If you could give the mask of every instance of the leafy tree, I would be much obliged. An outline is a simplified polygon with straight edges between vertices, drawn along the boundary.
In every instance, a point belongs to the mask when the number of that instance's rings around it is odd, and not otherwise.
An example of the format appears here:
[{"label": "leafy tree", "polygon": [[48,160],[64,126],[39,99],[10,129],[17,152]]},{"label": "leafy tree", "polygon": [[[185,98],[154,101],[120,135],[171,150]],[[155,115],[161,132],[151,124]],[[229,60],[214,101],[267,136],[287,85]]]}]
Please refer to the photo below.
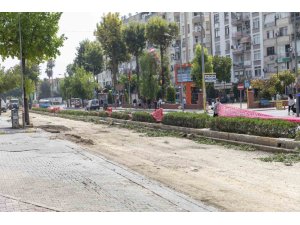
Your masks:
[{"label": "leafy tree", "polygon": [[165,75],[163,63],[164,56],[168,47],[169,47],[172,42],[178,35],[179,30],[177,24],[173,22],[170,22],[170,23],[163,19],[159,17],[152,17],[148,22],[146,26],[146,37],[150,44],[152,44],[156,46],[160,49],[161,72],[161,76],[162,84],[161,83],[162,91],[162,96],[164,100],[165,94]]},{"label": "leafy tree", "polygon": [[74,61],[74,64],[80,67],[82,67],[87,71],[93,74],[94,76],[102,72],[103,68],[103,51],[101,45],[98,41],[93,41],[85,40],[81,42],[80,43],[78,49],[77,47],[77,52],[76,57]]},{"label": "leafy tree", "polygon": [[125,62],[128,58],[125,42],[123,41],[122,34],[122,22],[119,17],[119,13],[109,13],[102,17],[102,21],[98,24],[96,29],[95,34],[97,38],[103,47],[104,53],[109,59],[109,66],[112,72],[112,77],[114,88],[117,84],[118,65],[123,62]]},{"label": "leafy tree", "polygon": [[136,62],[137,86],[137,91],[139,96],[140,71],[139,64],[139,57],[142,53],[146,45],[145,29],[145,25],[140,23],[138,23],[134,22],[129,24],[129,26],[125,27],[123,33],[124,40],[127,46],[128,52],[134,56],[135,56]]},{"label": "leafy tree", "polygon": [[153,54],[146,52],[141,57],[141,62],[140,60],[141,66],[141,95],[148,99],[153,100],[155,99],[158,91],[158,78],[157,80],[158,74],[157,76],[158,71],[158,67],[157,62]]},{"label": "leafy tree", "polygon": [[51,95],[51,91],[50,84],[49,80],[45,79],[40,83],[39,93],[39,97],[40,99],[45,98],[49,98]]},{"label": "leafy tree", "polygon": [[76,67],[74,63],[71,63],[67,65],[66,70],[67,74],[70,76],[72,76],[74,74],[75,68]]},{"label": "leafy tree", "polygon": [[[10,12],[0,13],[0,35],[0,54],[4,59],[10,57],[14,58],[16,57],[20,59],[22,63],[22,71],[26,77],[26,73],[25,69],[27,61],[38,64],[44,61],[55,57],[60,54],[59,49],[62,46],[65,39],[64,35],[59,36],[57,35],[59,28],[58,24],[62,13],[42,12],[26,12],[24,13]],[[28,101],[26,91],[26,85],[24,85],[25,119],[26,124],[30,124],[29,120]],[[19,21],[21,26],[22,54],[20,57],[20,50]]]},{"label": "leafy tree", "polygon": [[172,86],[168,86],[167,89],[167,101],[171,103],[175,103],[176,97],[176,92],[174,87]]},{"label": "leafy tree", "polygon": [[73,76],[66,77],[62,83],[61,84],[61,89],[64,96],[81,98],[82,99],[90,99],[93,97],[95,88],[97,84],[96,83],[93,79],[93,75],[84,69],[80,67],[76,67],[75,71]]},{"label": "leafy tree", "polygon": [[231,71],[232,61],[230,57],[222,56],[215,55],[213,58],[213,69],[219,82],[224,82],[222,81],[228,82],[230,81],[231,75]]},{"label": "leafy tree", "polygon": [[213,72],[213,58],[210,54],[209,56],[207,49],[202,47],[201,45],[198,45],[196,46],[195,57],[192,62],[192,70],[191,72],[192,78],[196,85],[200,88],[202,87],[202,65],[201,61],[202,49],[204,49],[204,61],[205,73],[209,73]]},{"label": "leafy tree", "polygon": [[[121,74],[119,78],[119,82],[124,85],[125,89],[128,90],[129,88],[129,78],[127,74]],[[137,88],[137,76],[138,75],[135,74],[131,75],[130,86],[130,92],[133,93],[134,93],[134,92]]]},{"label": "leafy tree", "polygon": [[112,104],[113,103],[113,99],[112,92],[111,89],[108,93],[108,104]]},{"label": "leafy tree", "polygon": [[279,73],[279,79],[282,83],[283,85],[283,89],[284,91],[286,86],[287,87],[294,83],[296,80],[295,74],[293,73],[289,70],[286,70]]},{"label": "leafy tree", "polygon": [[53,77],[53,69],[55,65],[55,61],[51,59],[47,61],[46,69],[45,71],[49,79]]}]

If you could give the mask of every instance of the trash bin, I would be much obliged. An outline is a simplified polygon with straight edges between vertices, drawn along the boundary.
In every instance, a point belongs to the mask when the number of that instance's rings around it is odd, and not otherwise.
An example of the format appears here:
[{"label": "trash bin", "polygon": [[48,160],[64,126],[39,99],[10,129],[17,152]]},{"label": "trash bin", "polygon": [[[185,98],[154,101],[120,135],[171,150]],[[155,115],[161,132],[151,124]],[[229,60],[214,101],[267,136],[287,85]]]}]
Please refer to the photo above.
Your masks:
[{"label": "trash bin", "polygon": [[11,114],[12,128],[17,129],[19,128],[19,120],[18,109],[14,107],[13,109],[12,107]]},{"label": "trash bin", "polygon": [[276,103],[276,109],[279,110],[283,110],[283,101],[281,100],[277,100]]}]

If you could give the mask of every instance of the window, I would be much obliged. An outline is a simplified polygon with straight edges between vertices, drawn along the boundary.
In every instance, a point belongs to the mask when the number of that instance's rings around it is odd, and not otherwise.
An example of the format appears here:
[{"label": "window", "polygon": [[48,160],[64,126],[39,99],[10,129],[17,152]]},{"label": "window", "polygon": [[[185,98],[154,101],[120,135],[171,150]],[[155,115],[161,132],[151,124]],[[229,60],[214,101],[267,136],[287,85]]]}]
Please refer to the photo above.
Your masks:
[{"label": "window", "polygon": [[275,53],[274,47],[267,47],[267,56],[274,55]]},{"label": "window", "polygon": [[238,27],[237,25],[237,30],[238,32],[242,32],[242,26],[240,24]]},{"label": "window", "polygon": [[269,39],[274,38],[275,34],[274,36],[274,30],[269,30],[271,31],[267,31],[267,39]]},{"label": "window", "polygon": [[255,18],[254,20],[253,18],[253,29],[259,29],[260,25],[259,27],[259,21],[260,23],[259,18]]},{"label": "window", "polygon": [[254,60],[260,60],[261,58],[261,54],[260,50],[256,50],[255,52],[254,50]]},{"label": "window", "polygon": [[253,43],[254,45],[259,44],[260,44],[260,34],[255,34],[257,35],[253,35]]},{"label": "window", "polygon": [[214,17],[214,21],[215,25],[217,23],[219,23],[219,14],[215,14]]},{"label": "window", "polygon": [[182,27],[182,30],[181,31],[183,36],[185,33],[185,29],[183,25]]},{"label": "window", "polygon": [[230,49],[230,42],[228,40],[226,43],[226,51],[229,51]]},{"label": "window", "polygon": [[254,68],[255,76],[261,76],[261,67],[256,67]]},{"label": "window", "polygon": [[188,57],[190,61],[191,59],[191,50],[189,48],[188,53]]},{"label": "window", "polygon": [[226,36],[229,35],[229,26],[225,26],[225,34]]},{"label": "window", "polygon": [[182,43],[182,47],[185,47],[186,45],[185,38],[183,38]]},{"label": "window", "polygon": [[210,25],[209,21],[206,21],[206,30],[208,31],[210,29]]},{"label": "window", "polygon": [[190,24],[188,24],[188,35],[190,32]]},{"label": "window", "polygon": [[216,53],[219,53],[220,51],[220,44],[218,44],[214,47],[216,47],[215,50]]},{"label": "window", "polygon": [[195,36],[195,43],[198,43],[199,41],[198,36]]},{"label": "window", "polygon": [[224,13],[225,22],[228,22],[229,20],[229,13],[227,12]]},{"label": "window", "polygon": [[216,38],[220,37],[220,29],[219,28],[215,28],[215,36]]},{"label": "window", "polygon": [[283,27],[279,29],[279,36],[286,36],[288,33],[288,27]]}]

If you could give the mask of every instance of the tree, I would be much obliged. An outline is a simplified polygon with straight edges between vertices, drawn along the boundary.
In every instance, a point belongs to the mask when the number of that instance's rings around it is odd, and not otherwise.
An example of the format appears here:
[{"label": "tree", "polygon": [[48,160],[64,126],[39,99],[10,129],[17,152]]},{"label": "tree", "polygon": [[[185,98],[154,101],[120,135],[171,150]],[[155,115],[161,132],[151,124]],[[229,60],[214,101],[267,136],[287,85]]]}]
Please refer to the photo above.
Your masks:
[{"label": "tree", "polygon": [[171,103],[175,103],[176,97],[176,92],[174,87],[172,86],[168,86],[167,89],[167,101]]},{"label": "tree", "polygon": [[122,34],[122,22],[119,17],[119,13],[109,13],[102,17],[102,21],[98,24],[96,29],[95,34],[97,38],[103,47],[104,53],[109,59],[109,66],[111,70],[112,74],[112,78],[114,87],[117,85],[117,81],[118,65],[123,62],[125,62],[128,58],[125,42],[123,41]]},{"label": "tree", "polygon": [[156,97],[158,90],[158,74],[157,76],[158,71],[158,67],[157,62],[153,54],[146,52],[141,57],[141,62],[140,60],[141,68],[141,95],[145,97],[147,99],[154,100]]},{"label": "tree", "polygon": [[205,71],[206,73],[210,73],[213,72],[213,58],[210,54],[209,56],[207,49],[202,47],[201,45],[197,45],[196,48],[195,57],[192,62],[192,70],[191,72],[192,78],[195,83],[197,87],[201,88],[202,86],[202,68],[201,57],[202,49],[204,49],[204,63]]},{"label": "tree", "polygon": [[162,97],[164,100],[165,94],[165,76],[163,62],[165,52],[172,42],[178,35],[179,30],[177,24],[173,22],[170,22],[170,23],[163,19],[159,17],[152,17],[148,22],[146,26],[146,37],[150,44],[152,44],[160,49],[161,67],[161,76],[162,84],[161,82],[162,92]]},{"label": "tree", "polygon": [[136,62],[137,86],[137,90],[138,94],[139,97],[139,92],[140,74],[139,57],[142,53],[146,45],[145,29],[145,25],[140,23],[138,23],[134,22],[129,24],[129,26],[125,27],[123,33],[123,37],[125,42],[127,46],[128,52],[134,56],[135,56]]},{"label": "tree", "polygon": [[285,88],[289,86],[295,82],[296,80],[295,74],[293,73],[289,70],[286,70],[279,73],[279,80],[282,82],[283,86],[284,91],[285,89]]},{"label": "tree", "polygon": [[51,59],[47,61],[46,71],[45,69],[45,71],[49,79],[53,77],[53,69],[55,65],[55,61]]},{"label": "tree", "polygon": [[[133,93],[134,93],[134,92],[137,88],[137,76],[138,75],[135,74],[131,75],[130,84],[130,92]],[[129,78],[127,74],[121,74],[119,78],[119,82],[124,85],[125,89],[128,90],[129,88]]]},{"label": "tree", "polygon": [[222,56],[215,55],[213,58],[213,69],[216,74],[217,80],[220,82],[224,82],[222,81],[228,82],[230,81],[231,75],[231,71],[232,61],[230,57]]},{"label": "tree", "polygon": [[74,74],[75,68],[76,67],[74,63],[71,63],[67,65],[66,70],[67,74],[70,76],[72,76]]},{"label": "tree", "polygon": [[74,61],[74,64],[80,67],[82,67],[87,71],[93,74],[94,76],[102,72],[103,68],[103,51],[101,45],[98,41],[93,41],[85,40],[81,42],[80,43],[78,49],[77,47],[77,52],[76,57]]},{"label": "tree", "polygon": [[73,76],[65,77],[63,81],[62,81],[60,85],[62,93],[65,98],[74,97],[80,98],[83,99],[90,99],[93,97],[95,88],[97,85],[93,78],[93,75],[85,70],[85,69],[80,67],[76,67]]},{"label": "tree", "polygon": [[51,95],[51,91],[50,84],[49,80],[45,79],[40,83],[39,93],[39,97],[40,99],[45,98],[49,98]]},{"label": "tree", "polygon": [[[4,59],[10,57],[14,58],[16,57],[20,59],[22,63],[22,70],[26,78],[26,70],[25,72],[26,61],[38,64],[44,61],[55,57],[60,54],[59,47],[62,46],[65,39],[64,35],[59,36],[57,35],[59,28],[58,23],[62,14],[62,13],[43,12],[37,13],[21,13],[10,12],[6,13],[0,13],[0,35],[0,54]],[[24,85],[25,119],[26,124],[29,125],[30,121],[29,120],[28,101],[26,91],[26,85]],[[20,47],[19,24],[20,21],[22,45],[22,54],[20,57]]]}]

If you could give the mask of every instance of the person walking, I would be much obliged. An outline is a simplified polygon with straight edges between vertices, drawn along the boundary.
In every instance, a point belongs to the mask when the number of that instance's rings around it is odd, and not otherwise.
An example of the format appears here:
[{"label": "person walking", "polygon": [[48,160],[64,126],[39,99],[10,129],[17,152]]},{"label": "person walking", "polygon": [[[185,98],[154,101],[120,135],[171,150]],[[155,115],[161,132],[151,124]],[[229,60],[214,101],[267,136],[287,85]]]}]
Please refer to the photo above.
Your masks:
[{"label": "person walking", "polygon": [[295,107],[295,102],[294,98],[292,94],[289,94],[288,101],[288,115],[290,115],[290,110],[292,110],[292,115],[294,115]]},{"label": "person walking", "polygon": [[221,103],[220,104],[220,100],[218,97],[216,100],[216,104],[215,102],[213,110],[214,112],[213,117],[218,117],[219,111],[219,106]]}]

